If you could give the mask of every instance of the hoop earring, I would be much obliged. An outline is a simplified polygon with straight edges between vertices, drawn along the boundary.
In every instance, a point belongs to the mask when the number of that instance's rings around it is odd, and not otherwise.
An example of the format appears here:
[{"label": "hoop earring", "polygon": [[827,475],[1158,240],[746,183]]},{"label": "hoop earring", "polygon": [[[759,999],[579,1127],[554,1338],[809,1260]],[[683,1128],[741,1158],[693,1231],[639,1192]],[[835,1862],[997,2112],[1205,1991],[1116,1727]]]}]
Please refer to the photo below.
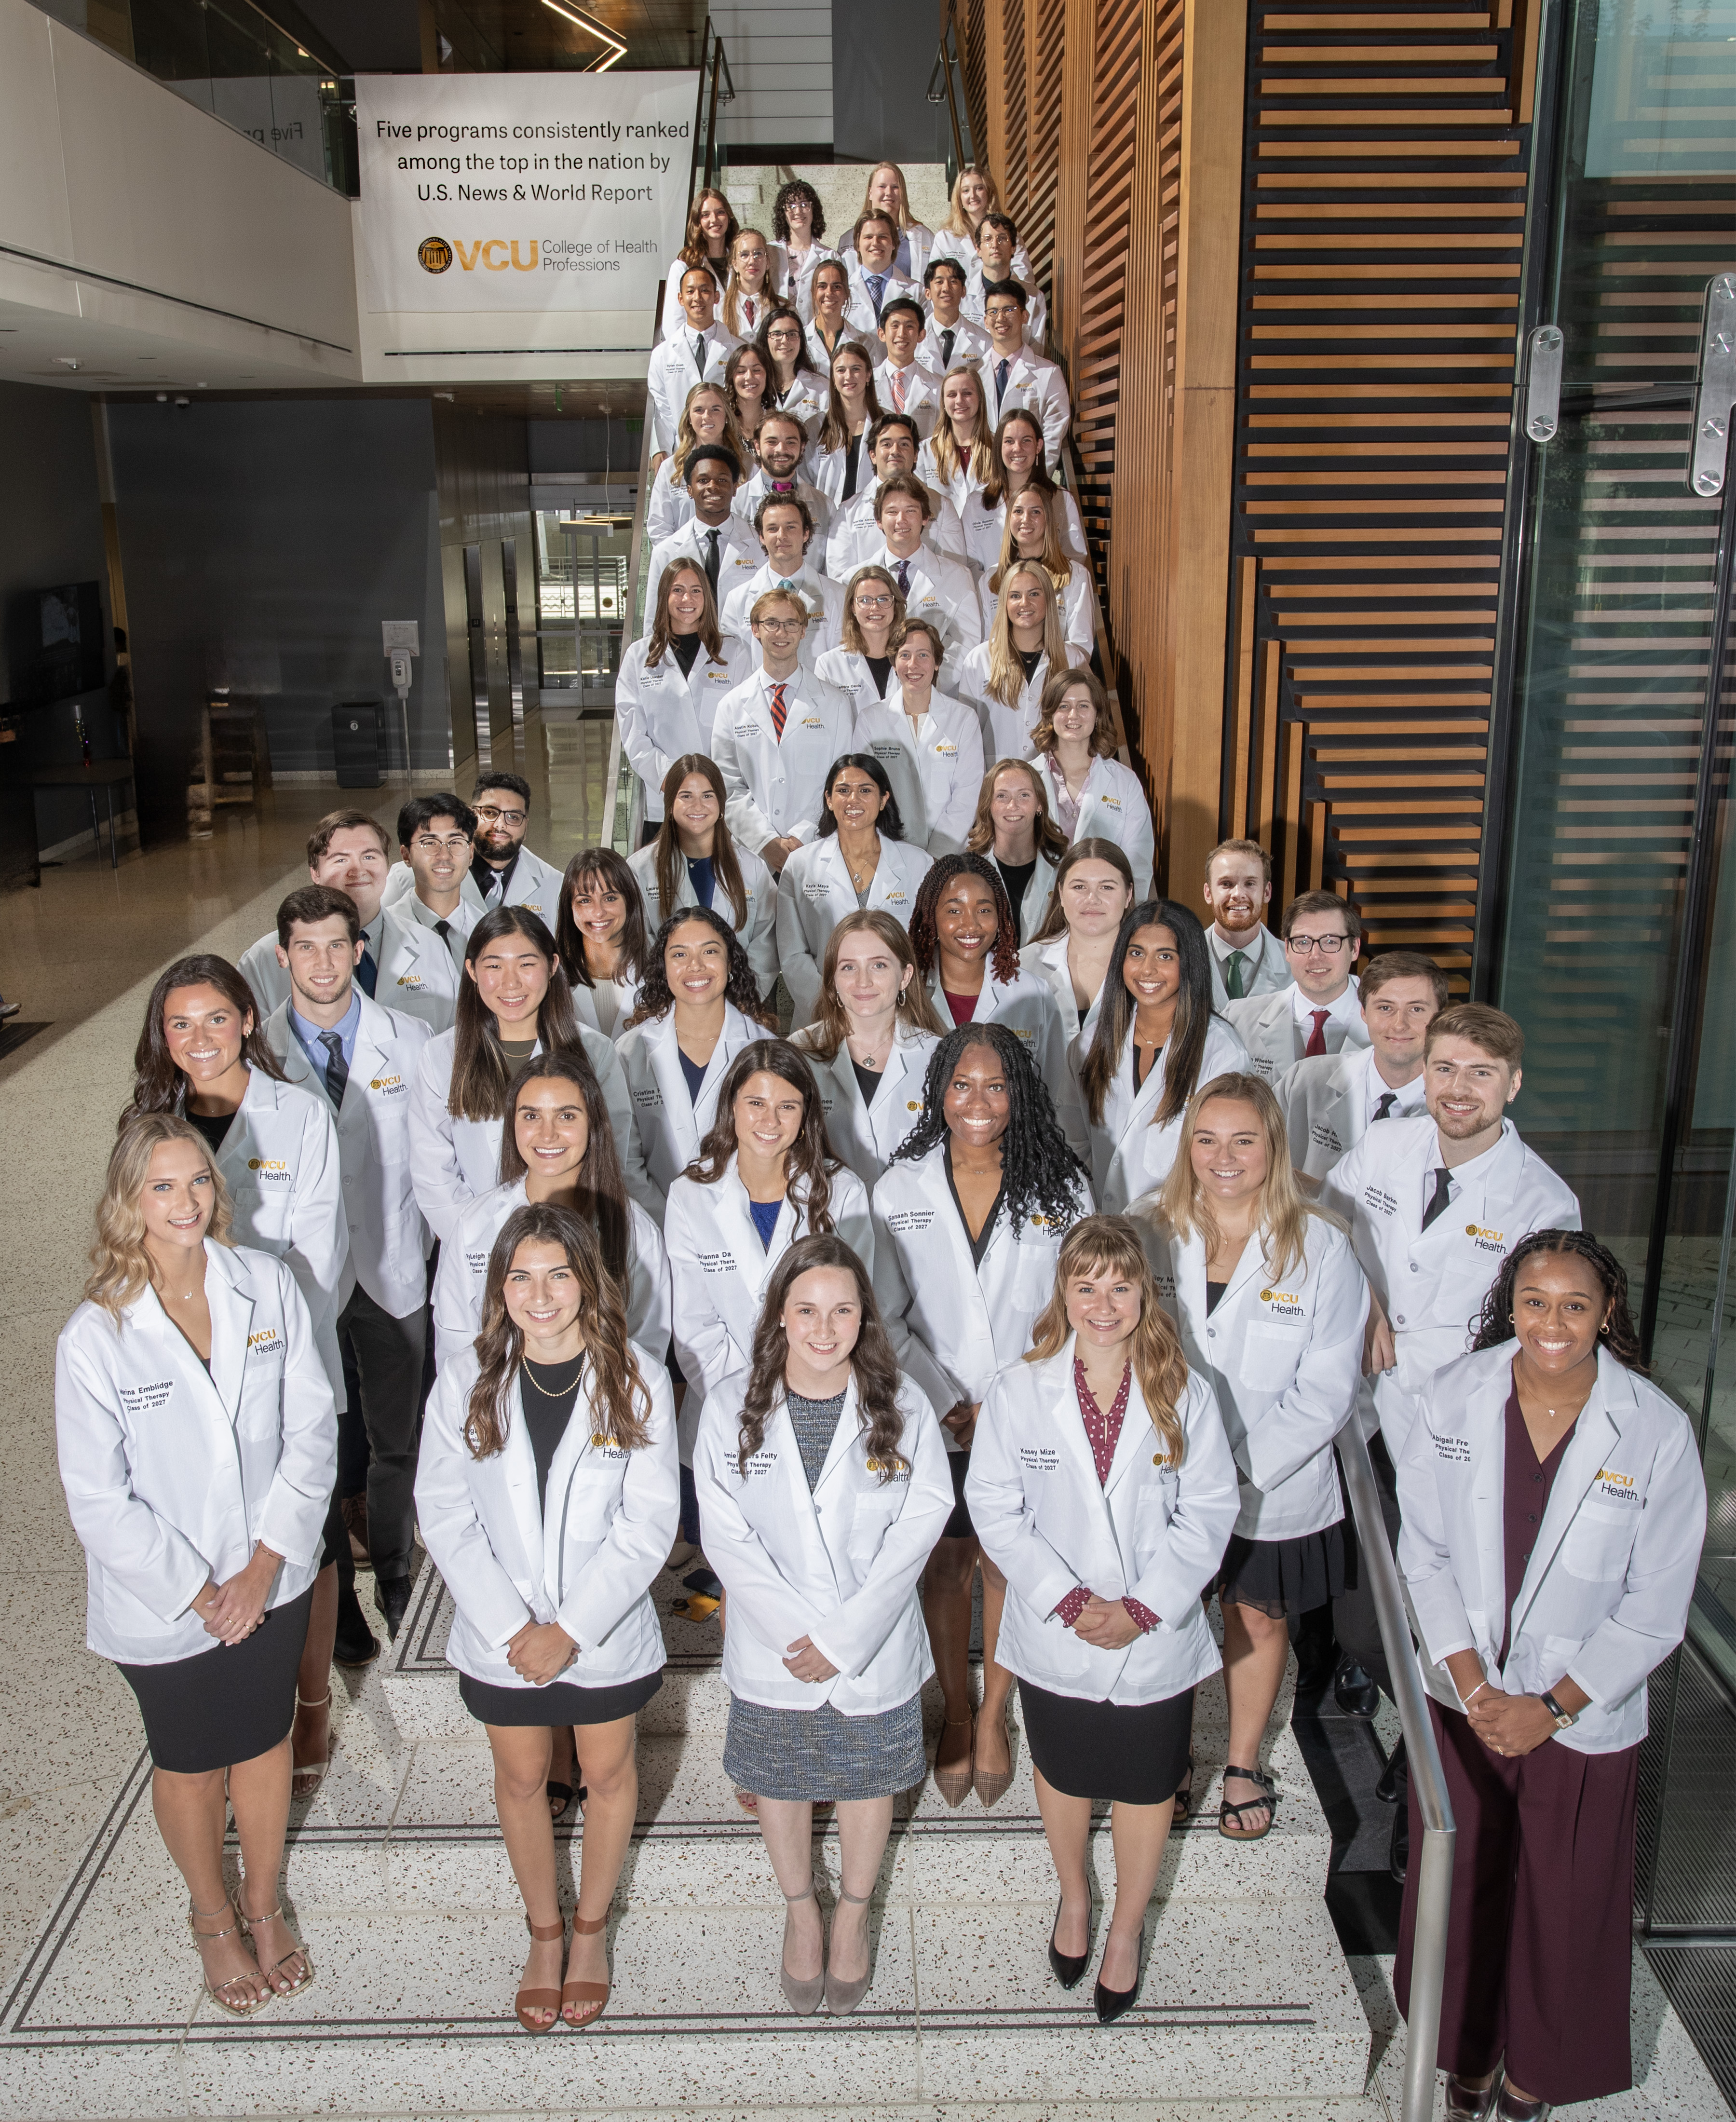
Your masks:
[{"label": "hoop earring", "polygon": [[1607,1320],[1598,1329],[1599,1337],[1607,1337],[1609,1330]]}]

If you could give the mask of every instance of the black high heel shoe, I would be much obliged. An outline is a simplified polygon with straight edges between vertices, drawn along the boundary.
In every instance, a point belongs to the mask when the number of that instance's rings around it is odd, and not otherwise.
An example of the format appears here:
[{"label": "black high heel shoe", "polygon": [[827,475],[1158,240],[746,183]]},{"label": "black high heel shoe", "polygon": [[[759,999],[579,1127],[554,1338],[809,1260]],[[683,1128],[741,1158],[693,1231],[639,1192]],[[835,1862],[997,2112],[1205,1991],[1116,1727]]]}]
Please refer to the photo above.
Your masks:
[{"label": "black high heel shoe", "polygon": [[[1132,2007],[1136,1999],[1140,1986],[1140,1978],[1136,1969],[1135,1984],[1125,1991],[1112,1991],[1099,1979],[1094,1986],[1094,2005],[1099,2025],[1108,2025],[1118,2019]],[[1138,1961],[1142,1965],[1144,1942],[1143,1925],[1141,1929]]]},{"label": "black high heel shoe", "polygon": [[1088,1914],[1088,1941],[1085,1951],[1076,1956],[1062,1954],[1053,1941],[1064,1903],[1064,1895],[1058,1905],[1048,1949],[1049,1963],[1057,1980],[1064,1989],[1072,1990],[1081,1979],[1090,1958],[1091,1945]]}]

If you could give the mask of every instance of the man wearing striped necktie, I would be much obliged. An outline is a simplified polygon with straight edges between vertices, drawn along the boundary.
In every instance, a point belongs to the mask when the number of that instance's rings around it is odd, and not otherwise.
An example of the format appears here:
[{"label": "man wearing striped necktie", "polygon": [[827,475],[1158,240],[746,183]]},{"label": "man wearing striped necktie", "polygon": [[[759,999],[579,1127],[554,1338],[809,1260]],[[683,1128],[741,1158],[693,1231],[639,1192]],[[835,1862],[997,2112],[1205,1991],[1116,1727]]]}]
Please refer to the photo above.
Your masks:
[{"label": "man wearing striped necktie", "polygon": [[896,297],[884,304],[878,333],[885,356],[875,370],[875,385],[882,406],[916,419],[920,440],[926,441],[931,433],[938,410],[940,378],[922,366],[917,356],[926,325],[920,305],[909,297]]},{"label": "man wearing striped necktie", "polygon": [[809,614],[796,593],[769,588],[757,599],[749,615],[750,632],[763,659],[760,668],[720,701],[713,728],[712,752],[728,791],[725,815],[731,833],[777,872],[797,848],[815,837],[819,829],[825,775],[833,760],[848,748],[855,718],[851,696],[813,675],[799,661]]}]

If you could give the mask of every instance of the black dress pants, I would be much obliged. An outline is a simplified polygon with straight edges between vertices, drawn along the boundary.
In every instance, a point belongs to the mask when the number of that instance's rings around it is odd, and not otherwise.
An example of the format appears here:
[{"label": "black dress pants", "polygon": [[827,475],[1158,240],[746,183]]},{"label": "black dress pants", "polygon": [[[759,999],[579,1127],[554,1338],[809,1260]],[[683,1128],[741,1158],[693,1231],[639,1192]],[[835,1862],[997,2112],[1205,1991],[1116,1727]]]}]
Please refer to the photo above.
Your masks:
[{"label": "black dress pants", "polygon": [[413,1494],[428,1311],[426,1303],[402,1318],[394,1318],[374,1301],[358,1282],[338,1320],[339,1338],[352,1354],[360,1381],[362,1414],[371,1454],[367,1475],[369,1545],[376,1577],[407,1577],[411,1570],[414,1526]]}]

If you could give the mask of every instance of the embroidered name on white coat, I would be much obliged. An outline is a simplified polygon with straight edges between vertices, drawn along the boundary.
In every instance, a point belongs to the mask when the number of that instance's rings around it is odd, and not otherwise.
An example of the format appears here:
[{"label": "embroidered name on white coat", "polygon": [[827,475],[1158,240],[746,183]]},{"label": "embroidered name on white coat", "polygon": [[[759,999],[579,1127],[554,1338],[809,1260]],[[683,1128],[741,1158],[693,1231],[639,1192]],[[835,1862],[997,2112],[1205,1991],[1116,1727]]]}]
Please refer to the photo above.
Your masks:
[{"label": "embroidered name on white coat", "polygon": [[1021,1465],[1034,1471],[1049,1473],[1057,1470],[1060,1464],[1059,1452],[1055,1447],[1020,1445],[1019,1451]]},{"label": "embroidered name on white coat", "polygon": [[169,1379],[140,1386],[120,1385],[118,1389],[123,1409],[129,1415],[160,1411],[170,1403],[175,1393],[175,1381]]},{"label": "embroidered name on white coat", "polygon": [[920,1233],[926,1232],[935,1222],[936,1212],[926,1207],[906,1209],[894,1209],[889,1213],[886,1219],[889,1230],[895,1233]]},{"label": "embroidered name on white coat", "polygon": [[1396,1197],[1379,1186],[1371,1184],[1365,1187],[1361,1199],[1362,1205],[1372,1212],[1389,1217],[1397,1214],[1398,1204]]},{"label": "embroidered name on white coat", "polygon": [[734,1251],[721,1250],[699,1253],[697,1257],[702,1271],[708,1274],[728,1274],[737,1271],[738,1261]]},{"label": "embroidered name on white coat", "polygon": [[1438,1458],[1447,1463],[1469,1465],[1472,1459],[1471,1447],[1468,1439],[1455,1435],[1444,1435],[1430,1431],[1430,1439]]}]

